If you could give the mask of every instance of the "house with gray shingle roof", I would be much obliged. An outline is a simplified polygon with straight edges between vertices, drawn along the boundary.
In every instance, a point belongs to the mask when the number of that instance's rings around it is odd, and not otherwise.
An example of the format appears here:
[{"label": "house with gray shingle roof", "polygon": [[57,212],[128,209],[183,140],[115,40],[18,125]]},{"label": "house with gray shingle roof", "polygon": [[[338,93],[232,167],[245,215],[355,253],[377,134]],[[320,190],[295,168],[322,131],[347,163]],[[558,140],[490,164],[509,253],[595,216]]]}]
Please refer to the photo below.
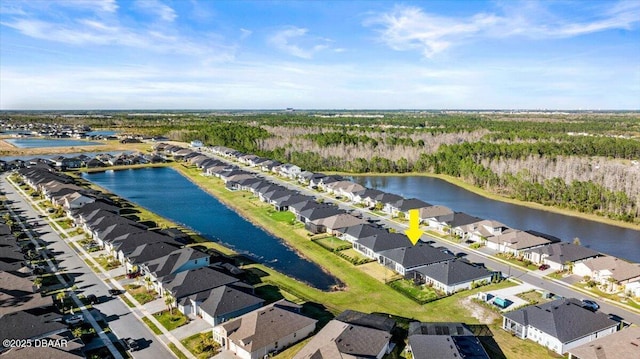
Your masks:
[{"label": "house with gray shingle roof", "polygon": [[311,222],[307,224],[313,228],[310,228],[312,233],[328,233],[339,236],[349,227],[366,223],[366,220],[346,213],[342,213],[336,215],[311,221]]},{"label": "house with gray shingle roof", "polygon": [[456,257],[446,253],[441,250],[424,243],[420,243],[406,247],[395,248],[378,252],[379,257],[378,259],[381,264],[391,269],[404,276],[409,271],[433,264],[452,260]]},{"label": "house with gray shingle roof", "polygon": [[279,352],[309,336],[315,330],[317,321],[299,314],[301,307],[285,300],[281,300],[270,305],[248,313],[227,322],[218,325],[213,328],[213,339],[221,345],[223,349],[243,359],[261,359],[270,354]]},{"label": "house with gray shingle roof", "polygon": [[640,358],[640,327],[630,327],[604,337],[573,348],[569,350],[569,359],[596,359],[619,358]]},{"label": "house with gray shingle roof", "polygon": [[264,300],[237,288],[232,285],[225,285],[213,289],[200,296],[199,293],[188,298],[191,302],[191,306],[194,310],[195,314],[200,316],[210,325],[214,326],[257,309],[263,306]]},{"label": "house with gray shingle roof", "polygon": [[294,357],[294,359],[340,359],[371,358],[380,359],[390,352],[391,333],[385,331],[342,322],[336,319],[332,320],[305,345]]},{"label": "house with gray shingle roof", "polygon": [[487,283],[491,282],[495,274],[485,268],[471,264],[463,260],[451,260],[422,267],[411,271],[408,276],[419,282],[430,284],[435,288],[449,294],[462,290],[472,289],[474,284]]},{"label": "house with gray shingle roof", "polygon": [[339,237],[344,240],[352,243],[356,241],[361,238],[369,237],[378,234],[387,233],[388,231],[384,228],[367,223],[363,224],[360,224],[346,228],[345,232],[340,235]]},{"label": "house with gray shingle roof", "polygon": [[572,264],[600,256],[600,253],[586,247],[566,242],[560,242],[544,246],[531,249],[524,251],[524,257],[536,264],[546,264],[555,270],[564,270],[567,263],[571,263]]},{"label": "house with gray shingle roof", "polygon": [[411,247],[412,245],[406,235],[398,233],[381,232],[382,233],[358,239],[353,244],[353,248],[357,251],[370,258],[378,260],[380,256],[380,252],[391,249]]},{"label": "house with gray shingle roof", "polygon": [[163,296],[168,293],[179,302],[183,298],[198,293],[207,291],[217,287],[234,283],[239,282],[237,278],[228,275],[211,267],[200,267],[200,268],[184,271],[159,278],[159,288],[158,292]]},{"label": "house with gray shingle roof", "polygon": [[619,323],[611,319],[604,313],[591,311],[582,307],[581,302],[575,299],[564,298],[543,304],[528,306],[524,308],[504,314],[502,328],[522,339],[529,339],[552,350],[557,353],[562,355],[573,348],[603,337],[616,332]]},{"label": "house with gray shingle roof", "polygon": [[425,323],[411,322],[409,328],[408,344],[406,351],[411,353],[413,359],[426,359],[430,358],[447,359],[456,359],[460,358],[473,359],[489,359],[488,354],[478,339],[465,323]]}]

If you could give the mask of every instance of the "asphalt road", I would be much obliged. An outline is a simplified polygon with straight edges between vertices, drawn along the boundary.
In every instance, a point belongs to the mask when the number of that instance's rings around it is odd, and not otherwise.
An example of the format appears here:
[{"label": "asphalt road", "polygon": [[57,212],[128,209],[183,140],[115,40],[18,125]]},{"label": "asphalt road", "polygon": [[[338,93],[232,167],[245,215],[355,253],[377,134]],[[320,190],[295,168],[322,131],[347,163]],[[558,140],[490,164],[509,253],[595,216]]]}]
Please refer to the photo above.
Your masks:
[{"label": "asphalt road", "polygon": [[[154,336],[147,326],[133,315],[132,310],[119,299],[109,296],[108,291],[109,287],[94,273],[72,248],[67,244],[27,202],[3,176],[0,182],[0,189],[6,193],[7,200],[12,201],[12,206],[28,223],[32,224],[42,240],[48,243],[47,247],[57,260],[59,271],[64,271],[74,277],[74,283],[77,287],[76,294],[82,294],[86,295],[93,294],[99,298],[100,302],[94,306],[93,314],[97,320],[101,316],[105,317],[113,333],[119,338],[125,338],[130,337],[136,339],[140,345],[141,349],[130,354],[135,358],[147,359],[171,358],[175,356]],[[37,221],[40,226],[34,226]]]},{"label": "asphalt road", "polygon": [[[605,313],[614,315],[626,321],[640,325],[640,315],[596,297],[577,291],[567,286],[545,278],[533,272],[524,271],[517,267],[508,265],[485,254],[462,245],[457,245],[426,234],[420,238],[424,241],[435,241],[434,245],[447,248],[455,253],[466,253],[465,258],[474,263],[482,263],[489,269],[507,274],[522,281],[563,297],[594,300],[601,306],[600,311]],[[397,231],[403,233],[407,226],[381,217],[353,205],[339,201],[330,196],[296,184],[291,183],[253,168],[236,163],[232,163],[248,171],[253,172],[273,182],[306,195],[324,198],[324,201],[336,204],[343,210],[360,213],[364,219],[373,220]],[[208,155],[230,163],[229,159],[210,154]]]}]

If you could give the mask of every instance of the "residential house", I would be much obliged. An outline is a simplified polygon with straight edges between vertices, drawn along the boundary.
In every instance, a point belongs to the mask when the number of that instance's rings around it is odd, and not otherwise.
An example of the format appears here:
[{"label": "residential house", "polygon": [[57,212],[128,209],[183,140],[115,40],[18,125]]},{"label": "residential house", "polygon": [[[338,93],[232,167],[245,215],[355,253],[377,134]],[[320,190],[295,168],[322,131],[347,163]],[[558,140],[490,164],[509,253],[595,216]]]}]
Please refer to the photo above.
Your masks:
[{"label": "residential house", "polygon": [[308,223],[309,230],[313,233],[329,233],[333,235],[340,236],[345,232],[347,228],[357,225],[367,223],[367,221],[361,218],[345,213],[339,214],[324,218],[314,220]]},{"label": "residential house", "polygon": [[334,319],[325,325],[293,358],[295,359],[342,358],[369,358],[381,359],[390,352],[391,346],[391,334],[386,331],[342,322]]},{"label": "residential house", "polygon": [[344,232],[339,235],[341,239],[352,243],[358,240],[358,239],[372,236],[384,233],[388,233],[388,231],[382,227],[367,223],[359,224],[346,228]]},{"label": "residential house", "polygon": [[419,209],[419,216],[420,222],[427,224],[428,228],[434,230],[444,233],[448,232],[449,225],[454,219],[454,212],[449,208],[444,206],[436,205],[432,205],[434,206],[423,207]]},{"label": "residential house", "polygon": [[284,299],[267,306],[243,315],[227,322],[218,325],[213,328],[213,339],[226,350],[243,359],[261,359],[270,354],[283,350],[308,336],[315,330],[317,321],[299,314],[301,306],[285,301]]},{"label": "residential house", "polygon": [[542,304],[528,306],[524,308],[503,314],[503,329],[514,334],[521,339],[529,339],[561,355],[576,347],[616,332],[619,323],[609,318],[606,314],[599,312],[593,312],[583,307],[580,301],[569,297]]},{"label": "residential house", "polygon": [[192,309],[187,298],[192,295],[210,290],[221,286],[239,282],[237,278],[228,275],[217,269],[210,267],[201,267],[195,269],[187,270],[159,278],[159,282],[156,288],[158,292],[163,296],[169,294],[175,299],[178,304],[178,309],[184,313],[191,313]]},{"label": "residential house", "polygon": [[640,327],[630,327],[612,334],[572,348],[568,350],[569,359],[597,359],[620,358],[640,358]]},{"label": "residential house", "polygon": [[407,218],[409,218],[409,211],[414,209],[419,211],[422,208],[428,207],[432,206],[432,205],[421,200],[413,198],[409,199],[402,199],[393,204],[389,205],[390,209],[390,213],[394,216],[400,216],[400,212]]},{"label": "residential house", "polygon": [[[68,332],[68,326],[55,320],[60,318],[60,315],[50,312],[42,314],[34,314],[28,311],[14,311],[0,316],[0,338],[4,339],[9,338],[17,340],[31,340],[48,338]],[[10,349],[3,344],[0,348],[0,353],[4,352]],[[6,357],[13,357],[10,351]]]},{"label": "residential house", "polygon": [[398,209],[395,204],[404,199],[404,198],[398,195],[389,193],[384,193],[376,198],[376,206],[379,202],[382,206],[382,211],[388,214],[394,214],[394,210],[397,215]]},{"label": "residential house", "polygon": [[157,283],[160,277],[161,278],[188,270],[204,267],[210,265],[210,256],[207,254],[198,250],[194,250],[189,247],[177,249],[164,256],[148,260],[139,264],[139,268],[140,272],[149,277],[152,283]]},{"label": "residential house", "polygon": [[444,262],[453,260],[455,256],[445,253],[441,249],[435,248],[425,243],[420,243],[415,245],[406,247],[395,248],[384,250],[378,252],[378,261],[383,265],[391,269],[404,276],[407,272],[436,263]]},{"label": "residential house", "polygon": [[470,358],[477,359],[489,359],[489,356],[477,337],[467,325],[463,323],[425,323],[413,322],[409,324],[408,343],[406,351],[410,353],[413,359],[428,359],[432,358],[445,359]]},{"label": "residential house", "polygon": [[24,311],[29,309],[47,307],[53,307],[53,297],[49,296],[43,297],[36,289],[31,278],[0,270],[0,282],[2,286],[0,289],[0,315],[4,315],[10,313],[18,311]]},{"label": "residential house", "polygon": [[301,211],[297,217],[300,222],[306,223],[311,222],[315,220],[329,217],[344,213],[345,212],[334,205],[324,204],[320,206],[314,206],[305,209]]},{"label": "residential house", "polygon": [[331,183],[325,186],[326,191],[335,195],[344,197],[352,201],[356,195],[356,193],[364,191],[365,187],[357,183],[350,181],[346,180],[342,180]]},{"label": "residential house", "polygon": [[600,253],[591,249],[575,244],[564,242],[558,242],[524,251],[524,258],[536,264],[546,264],[555,270],[563,270],[568,269],[567,266],[573,267],[576,263],[600,256]]},{"label": "residential house", "polygon": [[207,292],[203,292],[193,295],[188,298],[191,302],[191,307],[195,309],[195,314],[202,317],[210,325],[215,326],[234,318],[255,310],[263,306],[264,300],[237,288],[233,285],[224,285],[213,289]]},{"label": "residential house", "polygon": [[475,285],[486,284],[490,283],[496,274],[483,267],[474,265],[463,260],[449,260],[426,266],[413,270],[407,275],[417,282],[428,284],[448,295],[463,290],[473,289]]},{"label": "residential house", "polygon": [[640,281],[640,264],[627,262],[622,259],[605,255],[600,257],[595,258],[578,263],[573,266],[573,274],[583,277],[587,276],[604,286],[608,291],[613,292],[619,291],[625,284],[633,282]]},{"label": "residential house", "polygon": [[553,243],[549,239],[539,236],[528,231],[509,229],[498,235],[488,236],[485,242],[487,247],[502,253],[506,253],[511,254],[517,257],[522,257],[525,251],[548,245]]},{"label": "residential house", "polygon": [[297,177],[302,171],[300,167],[292,164],[284,164],[279,166],[279,170],[278,172],[281,176],[286,177],[292,179],[296,179]]},{"label": "residential house", "polygon": [[367,257],[378,260],[380,256],[379,253],[386,250],[398,248],[405,248],[413,246],[405,234],[384,232],[382,233],[373,235],[368,237],[360,238],[353,243],[354,247],[353,248]]},{"label": "residential house", "polygon": [[371,207],[375,206],[376,202],[376,198],[384,194],[382,191],[374,189],[365,188],[364,190],[358,192],[353,196],[352,201],[355,203],[363,204],[367,207]]},{"label": "residential house", "polygon": [[[510,228],[498,221],[490,220],[481,220],[474,222],[457,226],[452,228],[453,233],[459,236],[464,240],[469,240],[475,242],[487,241],[489,237],[498,236]],[[455,222],[455,215],[454,220]]]}]

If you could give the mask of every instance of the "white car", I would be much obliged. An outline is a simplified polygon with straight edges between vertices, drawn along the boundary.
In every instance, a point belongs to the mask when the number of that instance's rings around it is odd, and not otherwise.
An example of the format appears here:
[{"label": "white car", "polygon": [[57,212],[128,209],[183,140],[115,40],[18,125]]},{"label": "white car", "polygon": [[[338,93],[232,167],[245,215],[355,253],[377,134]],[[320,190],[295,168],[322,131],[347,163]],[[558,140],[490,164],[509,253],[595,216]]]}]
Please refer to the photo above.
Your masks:
[{"label": "white car", "polygon": [[78,324],[84,322],[84,318],[83,315],[74,315],[70,317],[65,319],[64,322],[64,323],[72,325]]}]

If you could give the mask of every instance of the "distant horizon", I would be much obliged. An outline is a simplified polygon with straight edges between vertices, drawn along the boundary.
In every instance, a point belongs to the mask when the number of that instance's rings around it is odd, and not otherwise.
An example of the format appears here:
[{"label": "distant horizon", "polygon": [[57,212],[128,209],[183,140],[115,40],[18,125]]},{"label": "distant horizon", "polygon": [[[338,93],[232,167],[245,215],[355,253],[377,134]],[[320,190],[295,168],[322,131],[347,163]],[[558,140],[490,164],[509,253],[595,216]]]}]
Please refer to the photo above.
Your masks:
[{"label": "distant horizon", "polygon": [[165,108],[137,108],[123,109],[7,109],[0,109],[0,113],[20,113],[31,112],[40,113],[63,112],[112,112],[119,113],[130,112],[153,115],[154,114],[160,115],[165,113],[180,112],[278,112],[289,113],[320,112],[425,112],[435,112],[439,113],[446,112],[481,112],[520,113],[527,112],[552,113],[556,112],[579,113],[631,113],[640,112],[640,109],[550,109],[528,109],[524,108],[520,109],[514,108],[496,109],[452,108],[444,108],[440,109],[434,108],[429,109],[411,108],[384,109],[364,108],[359,109],[329,108],[288,109],[284,108],[257,108],[253,109],[249,108],[177,108],[173,109]]},{"label": "distant horizon", "polygon": [[427,1],[414,0],[290,1],[249,0],[245,1],[105,0],[54,0],[48,1],[6,0],[0,2],[0,110],[182,109],[278,109],[290,107],[304,109],[533,109],[614,110],[640,109],[640,0],[499,1],[491,0]]}]

